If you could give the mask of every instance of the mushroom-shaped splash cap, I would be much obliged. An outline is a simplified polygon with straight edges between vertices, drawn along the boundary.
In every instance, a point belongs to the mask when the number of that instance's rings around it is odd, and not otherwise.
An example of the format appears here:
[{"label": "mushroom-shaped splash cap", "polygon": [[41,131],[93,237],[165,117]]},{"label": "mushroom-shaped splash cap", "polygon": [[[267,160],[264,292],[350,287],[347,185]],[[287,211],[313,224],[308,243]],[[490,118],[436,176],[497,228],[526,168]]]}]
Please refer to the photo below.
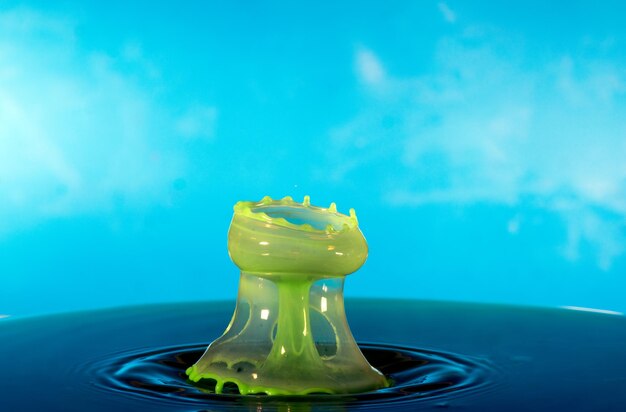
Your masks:
[{"label": "mushroom-shaped splash cap", "polygon": [[240,269],[249,273],[261,273],[267,275],[303,274],[333,277],[347,275],[359,269],[366,260],[368,251],[366,242],[361,232],[353,208],[349,216],[337,212],[334,202],[327,208],[311,206],[308,197],[301,203],[294,202],[289,196],[275,201],[267,197],[259,202],[238,202],[234,208],[234,216],[229,230],[228,247],[231,258]]},{"label": "mushroom-shaped splash cap", "polygon": [[354,393],[387,387],[389,383],[380,372],[371,367],[362,354],[351,333],[345,316],[343,290],[345,275],[356,271],[367,258],[367,246],[353,210],[347,215],[338,213],[334,204],[327,208],[312,207],[307,196],[301,204],[288,197],[274,201],[268,197],[258,202],[240,202],[235,205],[235,213],[229,230],[228,247],[231,258],[241,270],[238,299],[234,315],[224,334],[210,345],[200,360],[186,371],[192,381],[204,380],[215,383],[215,393],[221,393],[234,386],[240,394],[292,395]]}]

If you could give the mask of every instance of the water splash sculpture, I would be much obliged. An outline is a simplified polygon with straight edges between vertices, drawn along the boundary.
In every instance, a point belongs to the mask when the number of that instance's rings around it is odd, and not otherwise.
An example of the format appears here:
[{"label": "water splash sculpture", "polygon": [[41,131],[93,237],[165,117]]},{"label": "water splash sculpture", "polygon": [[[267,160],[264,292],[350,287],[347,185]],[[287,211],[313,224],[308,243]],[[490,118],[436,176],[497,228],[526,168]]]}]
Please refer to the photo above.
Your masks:
[{"label": "water splash sculpture", "polygon": [[289,197],[277,201],[265,196],[260,202],[238,202],[234,208],[234,215],[228,234],[228,248],[231,259],[241,270],[238,298],[233,318],[222,336],[210,344],[203,356],[185,372],[193,382],[205,379],[215,382],[215,393],[222,393],[235,385],[240,394],[301,395],[316,393],[334,394],[363,392],[389,386],[386,378],[369,364],[360,351],[351,333],[345,317],[343,295],[344,277],[362,266],[367,256],[367,244],[360,230],[354,209],[350,210],[349,216],[338,213],[334,203],[327,208],[311,206],[308,195],[301,204]]}]

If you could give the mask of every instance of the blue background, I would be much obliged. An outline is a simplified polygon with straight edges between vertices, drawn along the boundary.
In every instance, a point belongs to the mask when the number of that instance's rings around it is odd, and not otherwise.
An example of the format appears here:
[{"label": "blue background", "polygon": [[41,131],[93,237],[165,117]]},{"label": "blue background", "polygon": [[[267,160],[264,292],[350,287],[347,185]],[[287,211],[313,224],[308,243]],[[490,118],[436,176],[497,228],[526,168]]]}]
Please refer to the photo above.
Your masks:
[{"label": "blue background", "polygon": [[0,1],[0,315],[23,315],[152,302],[235,298],[239,274],[226,252],[226,234],[235,201],[310,194],[314,204],[324,206],[335,200],[343,213],[354,206],[370,246],[370,260],[346,283],[346,295],[491,302],[549,306],[566,305],[626,311],[626,28],[622,2],[452,1],[341,2],[88,2]]}]

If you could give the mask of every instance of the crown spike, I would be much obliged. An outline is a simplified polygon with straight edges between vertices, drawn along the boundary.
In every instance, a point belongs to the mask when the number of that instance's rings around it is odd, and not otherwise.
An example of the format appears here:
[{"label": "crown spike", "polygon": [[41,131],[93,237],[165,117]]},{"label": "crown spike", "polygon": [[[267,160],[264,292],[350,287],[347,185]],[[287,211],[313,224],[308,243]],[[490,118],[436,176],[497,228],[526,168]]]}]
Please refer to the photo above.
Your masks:
[{"label": "crown spike", "polygon": [[332,202],[329,207],[328,210],[334,213],[338,212],[337,211],[337,207],[335,202]]},{"label": "crown spike", "polygon": [[355,209],[354,208],[350,208],[349,213],[350,217],[355,220],[354,221],[358,223],[358,219],[356,215]]},{"label": "crown spike", "polygon": [[310,197],[309,195],[305,195],[304,197],[303,204],[305,206],[310,206]]}]

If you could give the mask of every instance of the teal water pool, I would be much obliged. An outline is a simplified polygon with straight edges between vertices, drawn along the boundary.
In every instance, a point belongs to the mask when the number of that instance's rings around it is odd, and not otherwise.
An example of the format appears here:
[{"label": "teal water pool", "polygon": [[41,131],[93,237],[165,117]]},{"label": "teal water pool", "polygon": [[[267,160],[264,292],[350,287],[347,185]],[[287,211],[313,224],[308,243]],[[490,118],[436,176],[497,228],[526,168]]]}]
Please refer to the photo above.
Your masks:
[{"label": "teal water pool", "polygon": [[209,385],[191,383],[184,375],[185,368],[194,362],[207,344],[222,332],[233,310],[234,302],[205,302],[142,306],[34,317],[0,319],[0,357],[3,361],[0,376],[0,410],[96,411],[287,410],[388,410],[537,411],[620,411],[626,406],[626,320],[623,316],[570,310],[442,302],[390,300],[347,300],[347,314],[354,335],[365,356],[395,383],[388,389],[356,395],[318,395],[303,397],[242,396],[232,393],[218,395],[212,392]]}]

